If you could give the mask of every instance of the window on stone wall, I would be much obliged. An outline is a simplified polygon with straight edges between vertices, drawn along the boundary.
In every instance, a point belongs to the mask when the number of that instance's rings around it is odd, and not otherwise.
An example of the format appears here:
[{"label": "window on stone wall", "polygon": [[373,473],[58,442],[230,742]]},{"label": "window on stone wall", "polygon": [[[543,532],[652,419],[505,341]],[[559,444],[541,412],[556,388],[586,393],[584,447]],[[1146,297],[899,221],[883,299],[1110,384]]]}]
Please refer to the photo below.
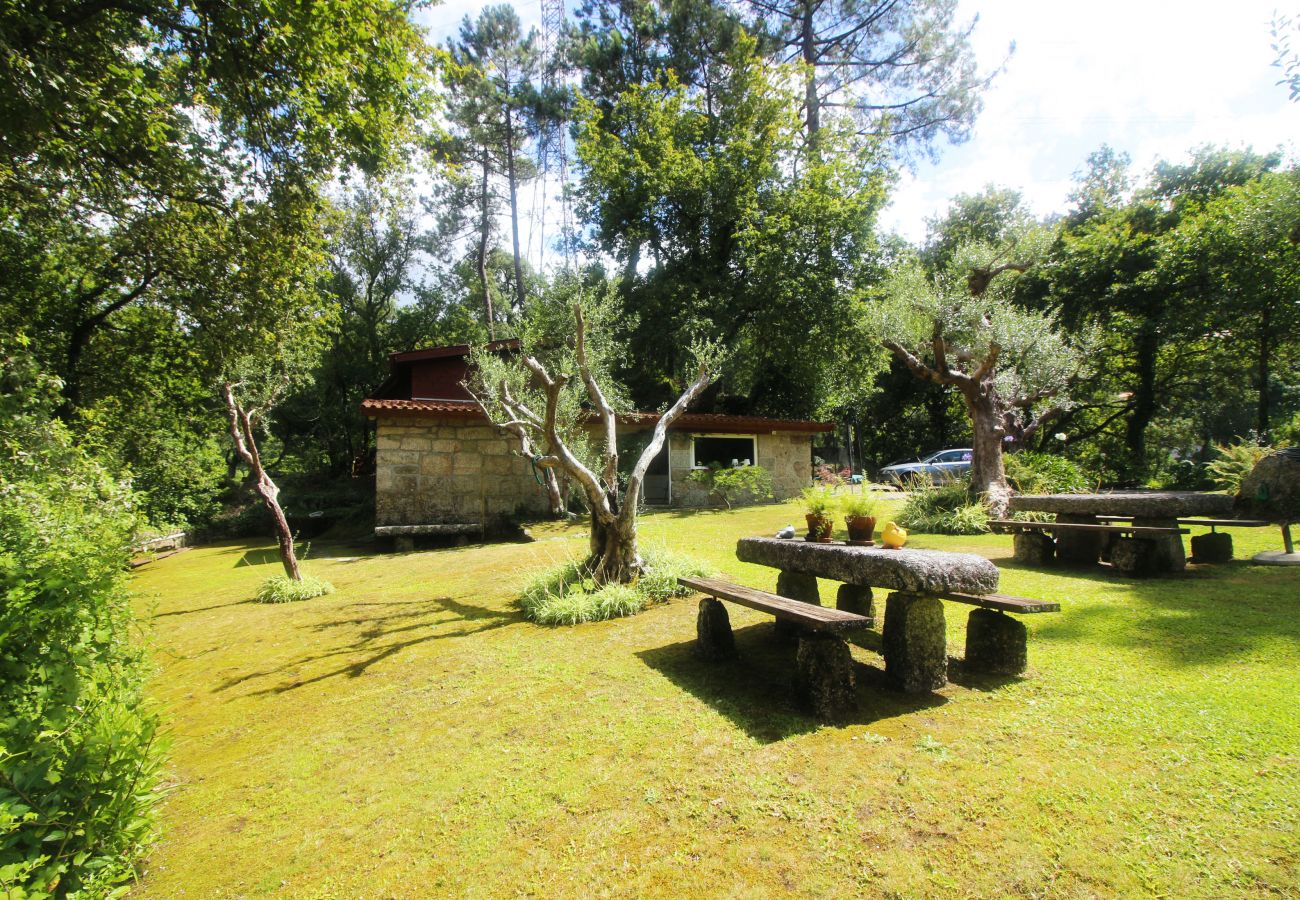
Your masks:
[{"label": "window on stone wall", "polygon": [[695,467],[708,467],[712,465],[728,467],[759,464],[756,449],[756,436],[749,435],[743,436],[728,435],[724,436],[701,436],[693,436],[692,462]]}]

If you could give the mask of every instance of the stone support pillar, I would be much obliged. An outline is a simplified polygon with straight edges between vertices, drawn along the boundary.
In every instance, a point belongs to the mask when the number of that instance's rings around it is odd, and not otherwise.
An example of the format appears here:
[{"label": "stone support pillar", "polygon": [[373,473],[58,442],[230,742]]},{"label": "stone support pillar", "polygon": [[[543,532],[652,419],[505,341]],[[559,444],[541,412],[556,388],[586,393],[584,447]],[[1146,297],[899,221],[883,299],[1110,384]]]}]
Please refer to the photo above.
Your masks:
[{"label": "stone support pillar", "polygon": [[[1101,552],[1103,532],[1065,529],[1056,534],[1056,556],[1061,562],[1071,563],[1096,564]],[[1091,515],[1057,514],[1056,521],[1062,524],[1098,524],[1096,517]]]},{"label": "stone support pillar", "polygon": [[1211,533],[1192,536],[1190,541],[1193,561],[1199,564],[1210,563],[1224,563],[1232,560],[1234,555],[1232,536],[1226,533],[1211,532]]},{"label": "stone support pillar", "polygon": [[908,693],[922,693],[943,687],[947,681],[946,629],[942,602],[937,598],[906,592],[893,592],[887,597],[883,637],[883,648],[886,676],[891,685]]},{"label": "stone support pillar", "polygon": [[1153,539],[1129,537],[1119,537],[1113,542],[1110,562],[1115,570],[1126,575],[1144,577],[1163,570],[1160,566],[1157,542]]},{"label": "stone support pillar", "polygon": [[[783,570],[778,575],[776,594],[781,596],[818,606],[821,604],[816,577]],[[776,634],[783,640],[794,642],[802,630],[799,625],[777,617],[775,624]]]},{"label": "stone support pillar", "polygon": [[697,617],[697,637],[696,652],[700,658],[711,662],[729,659],[735,656],[734,636],[730,625],[728,613],[723,603],[712,597],[703,597],[700,602]]},{"label": "stone support pillar", "polygon": [[999,611],[977,608],[971,612],[968,618],[965,661],[967,671],[1018,676],[1027,670],[1027,628],[1023,623]]},{"label": "stone support pillar", "polygon": [[825,721],[841,721],[852,713],[857,707],[854,665],[848,644],[841,638],[830,634],[813,632],[800,635],[796,661],[796,676],[795,687],[799,700],[819,718]]},{"label": "stone support pillar", "polygon": [[1051,536],[1045,533],[1036,532],[1018,532],[1014,534],[1013,540],[1014,552],[1013,557],[1016,561],[1036,568],[1045,566],[1051,563],[1055,557],[1056,547],[1055,542]]},{"label": "stone support pillar", "polygon": [[871,587],[843,584],[838,589],[836,601],[837,610],[851,612],[871,619],[870,627],[877,627],[878,623]]},{"label": "stone support pillar", "polygon": [[[1154,538],[1156,556],[1155,560],[1156,572],[1182,572],[1186,566],[1186,557],[1180,533],[1166,536]],[[1135,517],[1132,524],[1136,527],[1178,528],[1178,523],[1176,517]]]}]

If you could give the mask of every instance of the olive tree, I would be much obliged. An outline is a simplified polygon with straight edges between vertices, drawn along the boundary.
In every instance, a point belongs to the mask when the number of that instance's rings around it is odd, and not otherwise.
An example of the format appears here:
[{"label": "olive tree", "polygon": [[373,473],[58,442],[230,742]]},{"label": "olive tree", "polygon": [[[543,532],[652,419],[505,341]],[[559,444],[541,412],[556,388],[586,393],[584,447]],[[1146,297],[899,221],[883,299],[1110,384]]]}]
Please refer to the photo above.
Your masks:
[{"label": "olive tree", "polygon": [[607,295],[599,299],[590,294],[558,309],[555,303],[533,305],[533,328],[526,326],[517,351],[481,348],[473,354],[474,375],[468,385],[485,416],[526,454],[540,448],[533,461],[541,468],[559,471],[581,489],[591,516],[590,545],[585,567],[595,584],[626,583],[636,578],[645,568],[637,543],[637,518],[643,484],[651,462],[663,448],[668,429],[713,380],[719,355],[711,346],[697,345],[694,349],[694,368],[676,400],[658,415],[652,435],[624,481],[619,472],[618,424],[623,400],[609,373],[616,354],[607,329],[614,315]]},{"label": "olive tree", "polygon": [[983,496],[992,514],[1004,515],[1010,493],[1002,457],[1004,442],[1023,442],[1068,408],[1063,392],[1078,373],[1084,357],[1079,344],[1067,340],[1051,315],[1015,306],[1010,297],[1015,280],[1034,265],[1051,236],[1032,229],[1005,243],[969,242],[958,247],[945,267],[931,274],[916,260],[898,267],[887,280],[883,299],[870,308],[871,325],[882,343],[918,378],[959,390],[972,426],[972,491]]}]

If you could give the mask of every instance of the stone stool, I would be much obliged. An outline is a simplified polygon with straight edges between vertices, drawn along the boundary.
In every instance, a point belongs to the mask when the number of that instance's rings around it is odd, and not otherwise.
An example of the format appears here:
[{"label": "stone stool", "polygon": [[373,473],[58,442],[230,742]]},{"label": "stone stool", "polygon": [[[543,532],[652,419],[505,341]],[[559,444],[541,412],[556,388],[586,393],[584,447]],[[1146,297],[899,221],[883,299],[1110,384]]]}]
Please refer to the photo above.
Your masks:
[{"label": "stone stool", "polygon": [[970,613],[968,619],[965,658],[965,667],[967,671],[1009,675],[1021,675],[1027,670],[1027,628],[1023,623],[999,611],[989,609],[977,608]]},{"label": "stone stool", "polygon": [[922,693],[943,687],[947,681],[946,627],[942,601],[934,597],[907,592],[893,592],[887,597],[883,638],[886,679],[895,687],[907,693]]}]

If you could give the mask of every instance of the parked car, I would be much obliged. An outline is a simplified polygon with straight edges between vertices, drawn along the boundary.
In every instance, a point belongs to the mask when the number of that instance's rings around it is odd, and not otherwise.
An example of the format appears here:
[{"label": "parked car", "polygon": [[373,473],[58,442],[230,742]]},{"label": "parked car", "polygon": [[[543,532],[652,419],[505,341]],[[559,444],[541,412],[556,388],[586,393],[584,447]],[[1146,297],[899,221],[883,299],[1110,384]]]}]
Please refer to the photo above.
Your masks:
[{"label": "parked car", "polygon": [[926,477],[933,481],[948,481],[967,476],[970,470],[973,451],[969,448],[939,450],[918,461],[897,463],[880,468],[879,477],[881,481],[900,485],[916,477]]}]

